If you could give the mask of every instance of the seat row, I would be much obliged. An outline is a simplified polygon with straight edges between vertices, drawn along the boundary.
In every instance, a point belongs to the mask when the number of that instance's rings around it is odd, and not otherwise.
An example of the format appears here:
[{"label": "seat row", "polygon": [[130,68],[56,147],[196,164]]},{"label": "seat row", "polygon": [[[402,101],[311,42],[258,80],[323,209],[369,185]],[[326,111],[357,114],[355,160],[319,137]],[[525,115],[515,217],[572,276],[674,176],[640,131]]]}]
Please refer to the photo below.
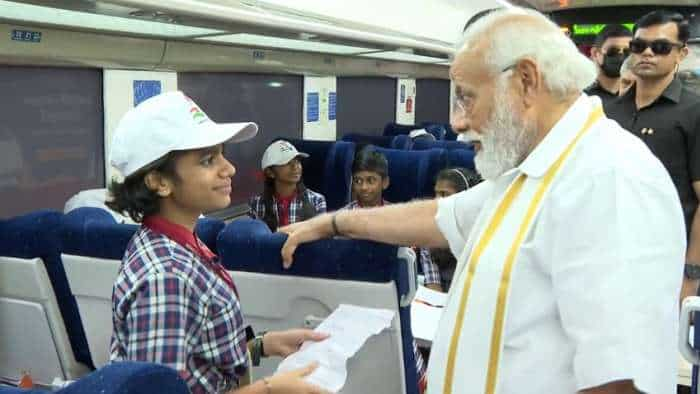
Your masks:
[{"label": "seat row", "polygon": [[[54,378],[75,379],[108,363],[108,352],[111,333],[111,293],[124,251],[137,226],[116,223],[108,212],[95,208],[80,208],[65,214],[53,211],[39,211],[0,222],[0,317],[0,378],[17,380],[21,371],[30,370],[36,382],[48,385]],[[409,306],[415,287],[415,257],[394,246],[346,239],[324,240],[301,246],[295,256],[295,263],[289,271],[282,268],[280,250],[287,236],[271,232],[263,222],[249,219],[236,220],[228,224],[213,219],[201,219],[195,228],[199,236],[212,250],[216,250],[237,284],[246,320],[258,330],[273,330],[297,327],[313,327],[342,303],[390,309],[398,313],[390,329],[375,337],[349,362],[349,378],[344,393],[364,393],[368,384],[380,388],[379,392],[416,393],[416,374],[413,356]],[[274,371],[278,360],[266,360],[255,374],[268,374]],[[386,367],[375,369],[378,362]]]},{"label": "seat row", "polygon": [[[394,203],[432,197],[435,178],[440,170],[450,167],[465,167],[474,170],[474,151],[470,149],[444,149],[408,150],[387,148],[375,145],[371,148],[379,151],[387,157],[390,185],[383,195],[387,200]],[[328,210],[337,210],[350,202],[351,190],[352,164],[359,145],[349,141],[325,141],[291,140],[297,149],[310,154],[309,158],[304,160],[304,182],[310,188],[323,194],[326,198]],[[453,144],[464,144],[457,142],[449,142]]]}]

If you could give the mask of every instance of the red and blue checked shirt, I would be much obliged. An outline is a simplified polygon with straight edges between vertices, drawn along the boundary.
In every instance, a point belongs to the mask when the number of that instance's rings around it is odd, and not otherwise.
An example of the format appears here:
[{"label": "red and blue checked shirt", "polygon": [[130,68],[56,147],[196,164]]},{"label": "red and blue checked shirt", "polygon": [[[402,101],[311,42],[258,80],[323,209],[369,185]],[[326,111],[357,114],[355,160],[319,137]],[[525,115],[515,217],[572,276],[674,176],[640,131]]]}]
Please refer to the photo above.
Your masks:
[{"label": "red and blue checked shirt", "polygon": [[[273,208],[276,216],[281,227],[282,223],[291,224],[302,221],[301,213],[302,215],[303,198],[299,198],[299,196],[295,196],[290,203],[288,210],[288,220],[284,220],[279,217],[280,205],[277,198],[273,197]],[[265,212],[265,205],[262,198],[262,195],[257,195],[252,198],[249,203],[250,208],[249,212],[249,216],[254,219],[264,220]],[[317,214],[325,213],[327,209],[326,201],[324,196],[307,188],[305,194],[314,207]]]},{"label": "red and blue checked shirt", "polygon": [[169,366],[178,371],[193,394],[222,392],[238,387],[238,379],[246,374],[248,366],[246,334],[240,304],[233,284],[222,269],[217,257],[193,234],[186,229],[159,218],[155,231],[145,224],[138,230],[129,243],[113,289],[113,332],[110,349],[110,358],[114,361],[126,360],[155,362]]},{"label": "red and blue checked shirt", "polygon": [[[414,339],[413,344],[413,348],[414,356],[416,364],[416,368],[418,377],[418,385],[421,393],[424,392],[427,385],[426,364]],[[362,207],[357,200],[353,200],[348,204],[340,209],[343,210],[350,210],[359,208],[363,208]],[[381,206],[391,204],[383,199]],[[438,274],[438,283],[440,283]]]},{"label": "red and blue checked shirt", "polygon": [[428,248],[418,248],[418,256],[422,269],[424,277],[424,285],[432,284],[436,284],[441,285],[442,283],[440,271],[439,267],[432,260],[430,252]]}]

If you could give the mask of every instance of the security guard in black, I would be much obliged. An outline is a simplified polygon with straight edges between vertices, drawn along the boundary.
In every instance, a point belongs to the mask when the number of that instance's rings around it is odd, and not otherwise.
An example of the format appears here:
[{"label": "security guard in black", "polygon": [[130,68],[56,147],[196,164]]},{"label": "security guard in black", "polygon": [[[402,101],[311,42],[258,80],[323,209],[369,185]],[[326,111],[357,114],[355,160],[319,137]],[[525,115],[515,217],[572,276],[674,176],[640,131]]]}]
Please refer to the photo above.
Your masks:
[{"label": "security guard in black", "polygon": [[608,117],[617,121],[624,128],[641,138],[667,169],[678,191],[683,208],[688,235],[699,200],[691,184],[696,181],[700,181],[700,97],[675,78],[655,101],[647,106],[637,109],[635,101],[636,88],[632,87],[624,96],[608,104],[605,109]]}]

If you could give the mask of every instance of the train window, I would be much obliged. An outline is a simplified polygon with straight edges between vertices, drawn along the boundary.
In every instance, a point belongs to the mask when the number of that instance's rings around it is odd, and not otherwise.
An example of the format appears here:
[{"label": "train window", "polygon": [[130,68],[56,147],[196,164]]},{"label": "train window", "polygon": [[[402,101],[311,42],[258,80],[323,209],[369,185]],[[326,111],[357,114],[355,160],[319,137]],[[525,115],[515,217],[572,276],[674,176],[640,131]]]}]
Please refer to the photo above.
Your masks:
[{"label": "train window", "polygon": [[0,104],[2,108],[3,120],[0,126],[0,193],[3,202],[0,206],[0,217],[10,217],[40,209],[62,209],[69,197],[81,190],[104,187],[103,109],[102,100],[102,71],[95,69],[4,66],[0,69]]},{"label": "train window", "polygon": [[233,181],[232,205],[240,208],[247,203],[249,198],[262,191],[262,174],[260,170],[260,161],[264,150],[274,138],[302,138],[303,76],[289,75],[238,73],[183,72],[178,74],[178,87],[194,99],[215,122],[229,122],[252,121],[259,125],[259,134],[251,140],[238,144],[227,145],[225,155],[236,167],[237,173]]},{"label": "train window", "polygon": [[449,109],[450,81],[445,79],[418,79],[416,82],[416,105],[415,124],[420,124],[423,122],[449,123]]},{"label": "train window", "polygon": [[341,136],[348,133],[358,133],[378,135],[382,135],[384,126],[396,118],[396,79],[379,77],[337,77],[337,93],[338,97],[337,108],[337,135]]}]

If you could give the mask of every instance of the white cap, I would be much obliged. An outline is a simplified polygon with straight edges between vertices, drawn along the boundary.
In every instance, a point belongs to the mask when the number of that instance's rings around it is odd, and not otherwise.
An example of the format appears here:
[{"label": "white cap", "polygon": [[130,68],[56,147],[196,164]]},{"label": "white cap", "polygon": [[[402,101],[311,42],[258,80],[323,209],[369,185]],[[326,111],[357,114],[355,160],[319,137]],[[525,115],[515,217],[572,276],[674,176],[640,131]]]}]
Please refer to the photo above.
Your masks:
[{"label": "white cap", "polygon": [[241,142],[256,136],[258,128],[255,123],[215,123],[188,97],[180,91],[163,93],[148,99],[126,113],[117,126],[111,145],[110,163],[119,170],[124,177],[129,176],[172,151],[198,149],[213,146],[227,142]]},{"label": "white cap", "polygon": [[306,158],[310,156],[306,153],[300,152],[290,143],[284,140],[278,140],[269,145],[264,152],[261,161],[261,166],[263,170],[271,166],[284,165],[288,163],[293,159],[297,157],[301,157]]}]

